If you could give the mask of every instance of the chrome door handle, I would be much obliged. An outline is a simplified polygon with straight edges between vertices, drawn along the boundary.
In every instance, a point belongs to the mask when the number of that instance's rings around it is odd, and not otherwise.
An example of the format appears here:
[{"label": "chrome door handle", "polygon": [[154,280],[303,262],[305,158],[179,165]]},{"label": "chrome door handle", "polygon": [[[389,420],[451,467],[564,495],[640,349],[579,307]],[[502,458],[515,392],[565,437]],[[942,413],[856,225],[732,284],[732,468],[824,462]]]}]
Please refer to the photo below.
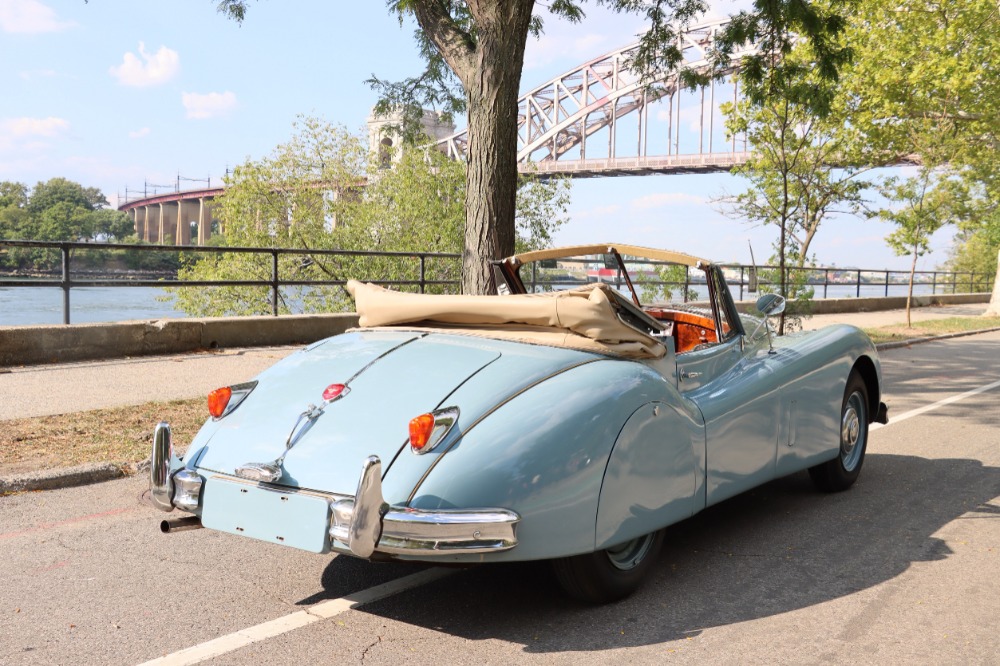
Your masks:
[{"label": "chrome door handle", "polygon": [[683,380],[690,379],[694,379],[699,377],[703,374],[700,372],[681,372],[681,379]]}]

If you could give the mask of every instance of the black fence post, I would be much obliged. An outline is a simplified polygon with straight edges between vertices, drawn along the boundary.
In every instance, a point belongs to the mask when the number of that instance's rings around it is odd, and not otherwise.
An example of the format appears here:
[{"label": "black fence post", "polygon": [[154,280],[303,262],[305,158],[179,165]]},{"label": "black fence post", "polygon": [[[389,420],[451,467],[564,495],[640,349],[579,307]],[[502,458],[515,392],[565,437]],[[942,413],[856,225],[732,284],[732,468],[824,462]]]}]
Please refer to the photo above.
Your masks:
[{"label": "black fence post", "polygon": [[861,271],[859,270],[858,269],[857,274],[856,297],[860,298],[861,278]]},{"label": "black fence post", "polygon": [[272,302],[272,312],[273,316],[277,317],[279,313],[278,302],[279,293],[278,270],[278,252],[275,248],[271,250],[272,260],[272,273],[271,280]]},{"label": "black fence post", "polygon": [[827,268],[824,272],[824,299],[827,299],[829,280],[829,271]]},{"label": "black fence post", "polygon": [[888,298],[889,286],[889,280],[890,272],[887,270],[885,274],[885,287],[884,296]]},{"label": "black fence post", "polygon": [[739,300],[743,301],[744,289],[744,282],[745,280],[744,275],[745,267],[741,265],[740,270],[740,298]]},{"label": "black fence post", "polygon": [[420,293],[425,293],[425,255],[421,254],[419,257],[419,271],[420,289]]},{"label": "black fence post", "polygon": [[66,325],[70,324],[70,290],[71,286],[70,277],[70,249],[67,243],[60,243],[62,273],[61,286],[63,293],[63,324]]}]

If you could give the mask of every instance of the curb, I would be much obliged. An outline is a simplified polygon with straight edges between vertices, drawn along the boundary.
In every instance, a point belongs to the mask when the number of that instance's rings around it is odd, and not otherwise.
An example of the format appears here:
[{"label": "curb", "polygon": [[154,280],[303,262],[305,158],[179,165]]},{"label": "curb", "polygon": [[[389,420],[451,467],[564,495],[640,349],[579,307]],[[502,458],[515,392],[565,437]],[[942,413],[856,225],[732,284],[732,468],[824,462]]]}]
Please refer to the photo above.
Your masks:
[{"label": "curb", "polygon": [[[131,476],[148,469],[150,462],[148,458],[140,462],[106,463],[94,463],[76,467],[45,470],[6,479],[0,478],[0,496],[13,493],[66,488],[103,482]],[[906,347],[922,343],[1000,331],[1000,326],[991,328],[910,339],[876,344],[876,349],[882,351]]]},{"label": "curb", "polygon": [[124,477],[134,474],[139,465],[131,463],[93,463],[75,467],[44,470],[6,479],[0,479],[0,495],[23,492],[58,489],[98,483]]},{"label": "curb", "polygon": [[974,335],[993,332],[1000,331],[1000,327],[993,327],[991,328],[968,331],[916,338],[905,340],[880,343],[874,345],[878,351],[888,350],[912,346],[910,345]]}]

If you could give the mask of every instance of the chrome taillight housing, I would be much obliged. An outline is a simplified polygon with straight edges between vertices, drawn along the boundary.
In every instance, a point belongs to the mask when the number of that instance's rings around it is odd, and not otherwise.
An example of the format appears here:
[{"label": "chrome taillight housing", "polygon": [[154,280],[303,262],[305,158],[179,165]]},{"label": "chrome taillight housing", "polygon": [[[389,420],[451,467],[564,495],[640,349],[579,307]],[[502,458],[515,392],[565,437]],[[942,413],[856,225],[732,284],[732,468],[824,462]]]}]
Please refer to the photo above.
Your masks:
[{"label": "chrome taillight housing", "polygon": [[458,407],[449,407],[420,415],[411,420],[409,426],[409,442],[412,452],[419,454],[423,454],[432,450],[441,443],[457,422],[460,412]]},{"label": "chrome taillight housing", "polygon": [[208,397],[208,408],[213,420],[220,420],[236,409],[249,395],[257,385],[257,381],[251,381],[217,389],[211,392]]}]

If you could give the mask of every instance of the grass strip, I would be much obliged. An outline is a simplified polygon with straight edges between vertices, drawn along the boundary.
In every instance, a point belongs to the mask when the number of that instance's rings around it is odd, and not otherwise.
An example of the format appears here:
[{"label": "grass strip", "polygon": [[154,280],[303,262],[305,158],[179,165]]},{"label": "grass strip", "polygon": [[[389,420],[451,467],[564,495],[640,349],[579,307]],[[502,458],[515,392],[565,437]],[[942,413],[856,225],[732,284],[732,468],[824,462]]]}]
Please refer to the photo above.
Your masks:
[{"label": "grass strip", "polygon": [[909,328],[903,323],[894,325],[863,329],[875,343],[899,341],[917,338],[967,332],[1000,327],[1000,317],[981,317],[956,317],[928,320],[916,322]]},{"label": "grass strip", "polygon": [[59,415],[11,420],[0,423],[0,479],[44,469],[60,468],[99,462],[136,463],[146,459],[150,454],[153,428],[160,420],[169,422],[177,445],[187,446],[208,416],[204,398],[146,403],[142,405],[110,408]]}]

